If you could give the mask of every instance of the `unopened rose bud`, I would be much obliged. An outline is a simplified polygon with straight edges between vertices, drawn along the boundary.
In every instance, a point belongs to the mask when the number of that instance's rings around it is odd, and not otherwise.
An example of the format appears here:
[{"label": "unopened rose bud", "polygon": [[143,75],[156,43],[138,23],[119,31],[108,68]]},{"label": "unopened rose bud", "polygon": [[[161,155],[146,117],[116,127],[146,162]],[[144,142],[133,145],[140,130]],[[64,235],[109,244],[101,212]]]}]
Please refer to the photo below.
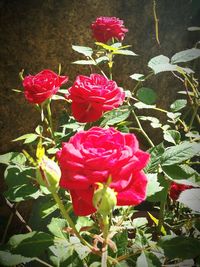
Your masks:
[{"label": "unopened rose bud", "polygon": [[36,171],[36,178],[39,184],[46,187],[51,192],[55,192],[58,188],[61,175],[61,171],[57,163],[52,160],[51,160],[44,156],[39,164],[39,165]]},{"label": "unopened rose bud", "polygon": [[108,187],[106,187],[101,184],[100,184],[98,189],[94,192],[93,200],[93,204],[94,206],[101,215],[105,216],[109,215],[114,207],[117,203],[116,192],[114,192],[114,190]]}]

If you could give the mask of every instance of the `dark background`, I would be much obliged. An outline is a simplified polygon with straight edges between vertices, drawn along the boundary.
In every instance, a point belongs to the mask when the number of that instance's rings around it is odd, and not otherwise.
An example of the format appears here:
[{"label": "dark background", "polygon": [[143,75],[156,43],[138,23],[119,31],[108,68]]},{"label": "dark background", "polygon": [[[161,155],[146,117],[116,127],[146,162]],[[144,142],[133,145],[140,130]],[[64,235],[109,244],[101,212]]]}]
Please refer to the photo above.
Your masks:
[{"label": "dark background", "polygon": [[[19,144],[10,141],[23,134],[32,132],[39,122],[39,117],[33,106],[25,101],[23,94],[17,94],[11,90],[15,88],[22,88],[18,74],[23,68],[25,74],[35,74],[45,68],[57,71],[59,62],[62,64],[62,75],[68,75],[73,82],[77,74],[89,74],[89,68],[72,65],[71,62],[82,58],[80,55],[71,49],[71,44],[78,45],[93,46],[94,41],[91,36],[90,25],[98,16],[115,16],[124,20],[125,25],[129,30],[124,41],[125,44],[131,44],[134,52],[140,55],[139,57],[127,57],[119,56],[114,66],[114,73],[113,78],[120,86],[130,90],[135,86],[135,82],[129,78],[132,73],[148,73],[147,62],[154,56],[162,54],[170,57],[175,53],[193,46],[200,39],[199,32],[190,32],[186,29],[191,26],[200,26],[200,0],[157,0],[157,15],[159,19],[159,35],[161,46],[159,47],[155,38],[155,30],[153,12],[153,0],[54,0],[0,0],[0,126],[0,154],[20,149]],[[177,97],[177,91],[182,89],[182,84],[171,75],[162,73],[148,81],[145,85],[154,88],[158,95],[158,107],[167,108]],[[21,205],[21,213],[26,218],[29,212],[28,206]],[[0,211],[6,219],[10,211],[3,205]],[[54,109],[58,114],[64,108],[62,103],[54,105]]]}]

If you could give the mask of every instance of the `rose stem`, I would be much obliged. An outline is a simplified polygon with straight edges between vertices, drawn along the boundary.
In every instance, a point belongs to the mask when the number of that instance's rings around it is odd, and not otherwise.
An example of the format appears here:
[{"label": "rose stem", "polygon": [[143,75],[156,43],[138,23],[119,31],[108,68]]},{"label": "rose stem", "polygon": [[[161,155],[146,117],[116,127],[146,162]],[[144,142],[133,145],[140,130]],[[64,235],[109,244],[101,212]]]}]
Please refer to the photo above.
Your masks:
[{"label": "rose stem", "polygon": [[137,116],[134,111],[133,109],[132,112],[132,113],[141,131],[141,132],[147,140],[151,146],[152,147],[156,146],[154,144],[144,130]]},{"label": "rose stem", "polygon": [[108,250],[107,240],[109,227],[109,218],[108,216],[104,216],[103,219],[103,233],[104,241],[102,250],[102,254],[101,267],[107,267],[107,263],[108,253],[107,249]]},{"label": "rose stem", "polygon": [[59,197],[57,193],[53,192],[52,193],[53,197],[59,208],[63,217],[66,219],[69,225],[73,230],[73,231],[78,238],[79,238],[81,242],[92,250],[93,250],[93,247],[85,240],[83,238],[79,233],[76,228],[74,224],[66,210],[63,204],[63,203]]},{"label": "rose stem", "polygon": [[171,182],[169,181],[168,180],[164,191],[162,196],[162,200],[161,200],[160,204],[159,219],[157,229],[159,235],[161,232],[161,231],[163,224],[164,220],[165,206],[167,198],[168,192]]},{"label": "rose stem", "polygon": [[50,127],[51,134],[53,139],[55,140],[54,130],[53,129],[52,116],[50,104],[50,100],[48,100],[47,106],[47,110],[48,116]]}]

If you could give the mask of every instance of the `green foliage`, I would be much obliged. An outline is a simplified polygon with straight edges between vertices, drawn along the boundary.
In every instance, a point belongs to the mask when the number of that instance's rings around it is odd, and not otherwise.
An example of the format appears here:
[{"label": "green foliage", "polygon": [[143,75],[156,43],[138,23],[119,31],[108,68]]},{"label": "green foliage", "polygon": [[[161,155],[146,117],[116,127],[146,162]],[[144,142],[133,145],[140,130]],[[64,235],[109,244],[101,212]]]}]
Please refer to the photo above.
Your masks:
[{"label": "green foliage", "polygon": [[199,57],[200,57],[200,49],[194,48],[190,49],[189,49],[179,52],[172,56],[171,61],[174,65],[174,63],[186,62],[191,61]]},{"label": "green foliage", "polygon": [[161,267],[162,265],[158,258],[152,253],[150,253],[146,251],[144,253],[143,251],[137,259],[136,266],[137,267],[159,267],[159,266]]},{"label": "green foliage", "polygon": [[24,264],[33,260],[32,258],[24,257],[20,255],[15,255],[17,254],[13,255],[11,252],[7,251],[0,251],[0,264],[3,266],[15,266],[22,263]]},{"label": "green foliage", "polygon": [[31,179],[33,179],[35,175],[35,169],[31,168],[25,169],[26,170],[21,170],[17,167],[13,166],[9,166],[6,170],[4,176],[6,183],[8,187],[7,191],[3,194],[11,201],[18,202],[23,201],[29,199],[36,199],[40,196],[42,195],[42,194],[37,186],[33,183]]},{"label": "green foliage", "polygon": [[23,153],[15,152],[11,152],[1,155],[0,156],[0,163],[8,165],[14,165],[23,166],[25,164],[26,160],[26,158]]},{"label": "green foliage", "polygon": [[190,259],[199,256],[200,252],[200,240],[191,237],[179,236],[167,236],[163,237],[159,240],[158,245],[163,249],[166,256],[167,257],[170,259],[178,258],[183,259]]},{"label": "green foliage", "polygon": [[12,236],[9,240],[7,245],[12,254],[17,254],[21,255],[25,257],[35,257],[40,255],[50,246],[54,244],[54,238],[53,236],[43,232],[38,232],[34,231],[26,234],[21,234]]},{"label": "green foliage", "polygon": [[129,117],[131,110],[129,106],[122,106],[117,109],[114,109],[110,111],[105,113],[103,117],[103,119],[100,124],[101,127],[104,127],[106,125],[113,125],[121,122],[125,120]]},{"label": "green foliage", "polygon": [[72,49],[75,51],[84,55],[87,57],[93,56],[92,55],[93,51],[92,48],[83,46],[72,45]]},{"label": "green foliage", "polygon": [[177,100],[173,102],[170,106],[170,108],[172,112],[176,112],[184,108],[187,104],[187,100],[185,99],[177,99]]},{"label": "green foliage", "polygon": [[199,150],[199,144],[194,142],[194,143],[185,142],[181,143],[181,144],[167,148],[163,154],[161,158],[161,165],[163,166],[167,166],[176,164],[181,163],[186,160],[191,158],[196,155]]},{"label": "green foliage", "polygon": [[150,105],[155,104],[157,96],[156,95],[155,91],[153,89],[144,87],[141,87],[141,88],[137,90],[137,94],[136,94],[138,99],[142,102],[148,105]]},{"label": "green foliage", "polygon": [[[195,189],[191,189],[183,191],[180,195],[178,199],[179,202],[184,204],[184,205],[188,207],[192,210],[199,213],[200,211],[200,204],[199,206],[200,200],[200,188],[193,188]],[[199,246],[200,248],[200,243]]]}]

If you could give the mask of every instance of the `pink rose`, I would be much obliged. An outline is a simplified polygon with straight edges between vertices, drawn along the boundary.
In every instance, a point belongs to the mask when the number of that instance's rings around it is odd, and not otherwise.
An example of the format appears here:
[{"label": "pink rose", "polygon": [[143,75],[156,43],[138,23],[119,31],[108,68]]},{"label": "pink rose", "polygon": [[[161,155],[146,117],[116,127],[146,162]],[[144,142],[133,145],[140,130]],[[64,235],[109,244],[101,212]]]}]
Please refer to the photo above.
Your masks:
[{"label": "pink rose", "polygon": [[184,190],[195,188],[192,186],[181,184],[177,184],[179,183],[172,182],[170,188],[169,194],[171,198],[171,199],[176,200],[178,199],[180,194],[182,193],[180,192],[186,191]]},{"label": "pink rose", "polygon": [[98,17],[95,22],[92,23],[91,28],[93,32],[93,36],[98,42],[107,43],[109,39],[115,38],[119,41],[121,41],[124,39],[126,31],[127,33],[128,31],[129,30],[125,28],[123,24],[124,23],[123,20],[121,20],[115,17]]},{"label": "pink rose", "polygon": [[112,179],[110,186],[117,194],[117,205],[137,205],[145,199],[146,195],[146,191],[147,179],[142,170],[147,164],[149,158],[149,154],[139,149],[138,142],[134,134],[129,134],[121,133],[113,128],[105,129],[94,127],[87,131],[81,131],[77,133],[67,142],[62,144],[62,149],[57,152],[58,161],[61,168],[61,175],[60,186],[70,191],[72,199],[74,211],[76,215],[86,216],[96,211],[92,203],[94,191],[97,187],[96,182],[106,183],[110,174]]},{"label": "pink rose", "polygon": [[34,75],[29,75],[24,78],[23,83],[25,98],[31,103],[39,104],[50,98],[55,94],[56,94],[62,84],[66,83],[68,81],[68,77],[66,76],[60,76],[50,70],[44,70],[33,76]]},{"label": "pink rose", "polygon": [[68,98],[72,100],[72,113],[76,120],[80,122],[92,122],[98,120],[102,116],[105,111],[108,111],[118,107],[118,106],[122,104],[125,98],[125,94],[122,88],[118,87],[115,81],[110,80],[101,75],[97,74],[91,74],[90,77],[85,76],[81,75],[77,76],[76,80],[71,88],[69,88],[69,93]]}]

